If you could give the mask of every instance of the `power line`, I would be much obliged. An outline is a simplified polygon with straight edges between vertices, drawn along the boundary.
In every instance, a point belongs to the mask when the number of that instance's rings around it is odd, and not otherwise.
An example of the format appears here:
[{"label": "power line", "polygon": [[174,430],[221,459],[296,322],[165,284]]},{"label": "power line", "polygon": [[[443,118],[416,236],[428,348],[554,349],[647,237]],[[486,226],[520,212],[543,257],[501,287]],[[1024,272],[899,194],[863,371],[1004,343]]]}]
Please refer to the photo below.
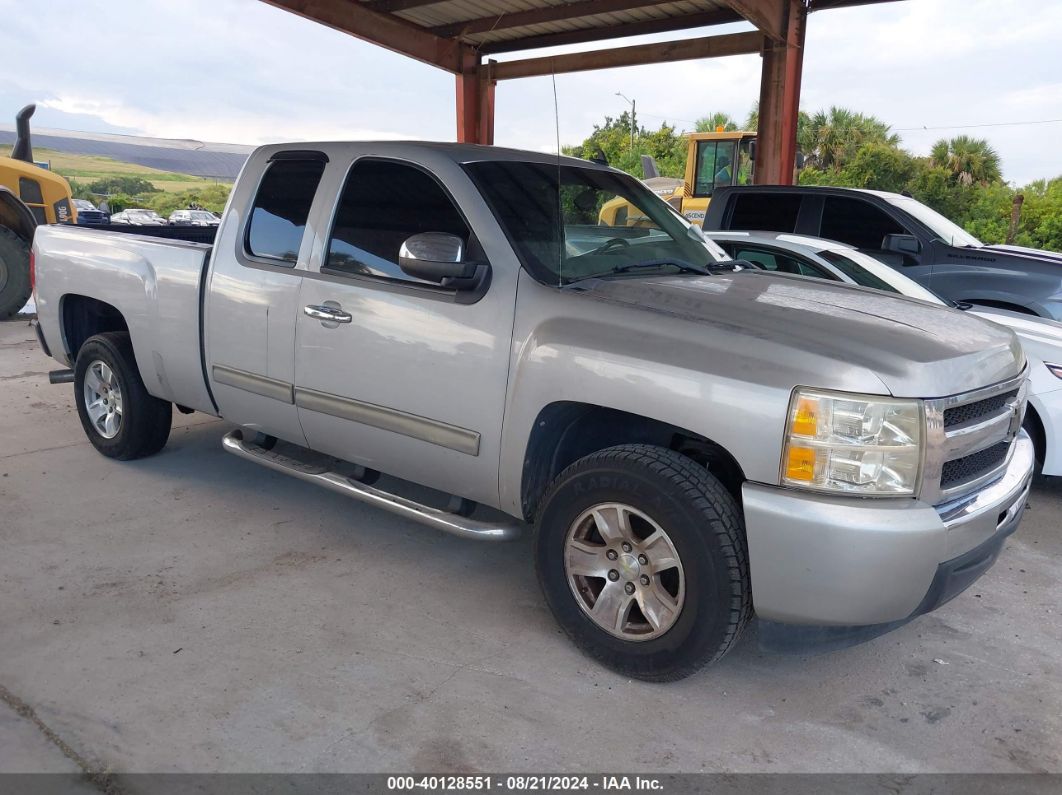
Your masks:
[{"label": "power line", "polygon": [[966,129],[1011,126],[1020,126],[1062,123],[1062,119],[1050,119],[1046,120],[1036,120],[971,124],[959,125],[927,126],[900,128],[891,128],[894,132],[933,130]]}]

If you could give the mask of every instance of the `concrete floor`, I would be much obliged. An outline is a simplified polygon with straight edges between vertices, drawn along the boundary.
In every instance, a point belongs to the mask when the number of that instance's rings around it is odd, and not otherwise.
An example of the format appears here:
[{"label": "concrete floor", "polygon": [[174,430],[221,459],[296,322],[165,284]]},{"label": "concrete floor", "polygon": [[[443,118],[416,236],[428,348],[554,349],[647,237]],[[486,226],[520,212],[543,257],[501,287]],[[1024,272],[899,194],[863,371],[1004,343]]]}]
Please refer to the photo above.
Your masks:
[{"label": "concrete floor", "polygon": [[48,386],[45,373],[56,366],[40,352],[27,322],[0,323],[0,545],[0,771],[72,770],[159,771],[590,771],[603,772],[792,771],[1062,771],[1062,537],[1062,484],[1037,483],[1025,521],[994,569],[965,594],[939,611],[867,645],[818,657],[762,655],[751,631],[722,663],[678,684],[652,685],[626,680],[583,658],[557,629],[537,589],[526,541],[505,545],[476,544],[445,536],[225,455],[218,442],[227,425],[203,416],[178,416],[169,445],[159,456],[128,464],[99,457],[82,435],[68,386]]}]

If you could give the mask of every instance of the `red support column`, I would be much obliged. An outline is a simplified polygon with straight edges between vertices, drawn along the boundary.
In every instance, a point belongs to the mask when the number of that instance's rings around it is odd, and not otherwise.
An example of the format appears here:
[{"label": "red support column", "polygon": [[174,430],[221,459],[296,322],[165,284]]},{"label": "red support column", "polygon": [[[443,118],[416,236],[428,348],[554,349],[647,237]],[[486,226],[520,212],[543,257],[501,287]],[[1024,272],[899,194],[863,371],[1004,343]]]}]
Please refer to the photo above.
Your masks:
[{"label": "red support column", "polygon": [[802,0],[783,0],[788,5],[786,42],[782,43],[765,39],[763,54],[755,178],[756,184],[792,184],[794,180],[801,76],[807,12]]},{"label": "red support column", "polygon": [[481,69],[478,55],[470,55],[463,60],[463,71],[456,75],[457,142],[464,143],[494,144],[494,114],[495,82],[485,75]]}]

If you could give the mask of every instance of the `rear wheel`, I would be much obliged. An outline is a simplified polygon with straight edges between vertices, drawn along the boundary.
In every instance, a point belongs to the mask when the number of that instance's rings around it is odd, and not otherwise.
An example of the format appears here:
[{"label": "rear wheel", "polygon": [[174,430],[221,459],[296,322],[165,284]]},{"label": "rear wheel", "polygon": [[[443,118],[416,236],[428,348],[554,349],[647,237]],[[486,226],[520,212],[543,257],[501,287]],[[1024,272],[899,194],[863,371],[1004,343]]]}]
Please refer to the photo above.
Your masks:
[{"label": "rear wheel", "polygon": [[537,527],[535,550],[537,574],[551,609],[564,630],[587,654],[625,675],[648,680],[677,680],[722,657],[733,646],[752,611],[741,514],[731,494],[704,468],[672,450],[644,445],[624,445],[597,452],[573,464],[556,479],[544,500]]},{"label": "rear wheel", "polygon": [[170,403],[151,396],[146,390],[136,364],[128,332],[110,332],[89,337],[78,354],[75,366],[75,399],[80,419],[89,440],[102,455],[122,460],[130,460],[155,454],[165,445],[171,428],[172,408]]},{"label": "rear wheel", "polygon": [[25,306],[31,295],[29,268],[29,248],[28,243],[6,227],[0,227],[0,320],[6,319],[14,315]]}]

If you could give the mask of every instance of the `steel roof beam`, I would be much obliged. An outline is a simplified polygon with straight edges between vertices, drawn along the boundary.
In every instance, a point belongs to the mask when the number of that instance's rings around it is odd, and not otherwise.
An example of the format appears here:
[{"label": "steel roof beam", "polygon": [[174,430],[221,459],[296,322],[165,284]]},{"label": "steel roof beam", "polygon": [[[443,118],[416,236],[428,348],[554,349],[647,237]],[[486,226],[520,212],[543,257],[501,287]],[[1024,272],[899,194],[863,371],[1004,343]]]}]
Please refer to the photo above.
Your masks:
[{"label": "steel roof beam", "polygon": [[492,31],[584,17],[676,2],[676,0],[578,0],[575,2],[518,12],[499,14],[462,21],[435,27],[428,29],[434,34],[443,37],[470,35]]},{"label": "steel roof beam", "polygon": [[546,47],[592,42],[652,33],[668,32],[740,21],[741,17],[728,9],[712,11],[603,27],[596,27],[501,41],[487,42],[478,46],[479,51],[485,54],[502,53]]},{"label": "steel roof beam", "polygon": [[452,39],[443,39],[418,26],[388,14],[375,11],[358,0],[262,0],[269,4],[399,53],[454,73],[461,71],[463,57],[467,48]]},{"label": "steel roof beam", "polygon": [[500,80],[629,66],[757,53],[762,50],[763,34],[758,31],[631,46],[627,47],[502,62],[492,62],[479,68],[484,80]]},{"label": "steel roof beam", "polygon": [[781,42],[786,42],[788,15],[788,0],[721,0],[731,9],[754,25],[767,36],[776,41]]}]

